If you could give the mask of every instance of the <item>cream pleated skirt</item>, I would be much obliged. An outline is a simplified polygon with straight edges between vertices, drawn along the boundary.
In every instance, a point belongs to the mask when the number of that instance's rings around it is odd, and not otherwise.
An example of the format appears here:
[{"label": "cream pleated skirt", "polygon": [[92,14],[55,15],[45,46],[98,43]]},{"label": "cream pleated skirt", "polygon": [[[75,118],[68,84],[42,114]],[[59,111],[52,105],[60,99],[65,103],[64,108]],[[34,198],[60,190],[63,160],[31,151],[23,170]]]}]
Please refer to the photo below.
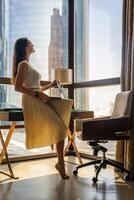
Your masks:
[{"label": "cream pleated skirt", "polygon": [[67,135],[68,128],[70,120],[71,112],[73,101],[70,99],[53,99],[48,103],[43,102],[43,101],[38,98],[23,94],[22,99],[22,103],[24,118],[26,136],[25,145],[26,143],[26,148],[29,149],[47,146],[53,144],[55,144],[64,139]]}]

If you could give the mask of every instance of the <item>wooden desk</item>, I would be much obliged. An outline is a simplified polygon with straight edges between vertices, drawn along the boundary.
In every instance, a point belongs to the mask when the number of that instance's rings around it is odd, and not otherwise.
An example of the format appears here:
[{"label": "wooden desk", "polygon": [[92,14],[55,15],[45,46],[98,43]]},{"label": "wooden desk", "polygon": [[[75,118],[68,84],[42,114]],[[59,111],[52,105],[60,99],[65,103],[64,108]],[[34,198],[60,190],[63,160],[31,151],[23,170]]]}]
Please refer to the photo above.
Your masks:
[{"label": "wooden desk", "polygon": [[94,116],[94,112],[92,111],[86,111],[72,110],[70,124],[70,128],[71,132],[72,133],[68,134],[69,139],[68,143],[65,148],[64,153],[64,157],[66,153],[70,146],[72,145],[77,156],[80,163],[80,164],[84,164],[83,163],[82,161],[79,153],[74,140],[75,138],[74,122],[76,119],[80,119],[93,118]]}]

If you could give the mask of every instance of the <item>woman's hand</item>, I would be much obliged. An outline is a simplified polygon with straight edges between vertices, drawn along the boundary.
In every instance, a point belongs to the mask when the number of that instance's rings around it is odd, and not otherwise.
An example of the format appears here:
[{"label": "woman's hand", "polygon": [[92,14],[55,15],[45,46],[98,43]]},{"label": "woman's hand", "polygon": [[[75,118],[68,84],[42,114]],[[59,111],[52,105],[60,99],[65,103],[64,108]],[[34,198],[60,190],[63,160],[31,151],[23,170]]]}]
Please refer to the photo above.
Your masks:
[{"label": "woman's hand", "polygon": [[47,85],[41,86],[41,91],[44,91],[49,89],[53,87],[56,87],[58,85],[56,84],[60,82],[56,80],[54,80],[54,81]]},{"label": "woman's hand", "polygon": [[53,87],[57,86],[58,81],[56,80],[55,80],[51,83],[51,87]]}]

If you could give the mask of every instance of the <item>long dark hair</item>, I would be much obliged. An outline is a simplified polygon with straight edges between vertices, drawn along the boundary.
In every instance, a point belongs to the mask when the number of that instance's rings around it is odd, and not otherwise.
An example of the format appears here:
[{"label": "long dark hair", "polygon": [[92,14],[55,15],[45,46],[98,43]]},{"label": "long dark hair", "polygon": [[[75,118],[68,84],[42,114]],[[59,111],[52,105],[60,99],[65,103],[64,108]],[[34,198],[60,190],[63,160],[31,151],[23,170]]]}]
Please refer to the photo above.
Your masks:
[{"label": "long dark hair", "polygon": [[28,44],[28,40],[29,42],[28,38],[20,38],[16,40],[14,47],[13,61],[13,65],[12,70],[13,79],[15,79],[17,72],[18,68],[18,64],[22,61],[26,59],[26,48]]}]

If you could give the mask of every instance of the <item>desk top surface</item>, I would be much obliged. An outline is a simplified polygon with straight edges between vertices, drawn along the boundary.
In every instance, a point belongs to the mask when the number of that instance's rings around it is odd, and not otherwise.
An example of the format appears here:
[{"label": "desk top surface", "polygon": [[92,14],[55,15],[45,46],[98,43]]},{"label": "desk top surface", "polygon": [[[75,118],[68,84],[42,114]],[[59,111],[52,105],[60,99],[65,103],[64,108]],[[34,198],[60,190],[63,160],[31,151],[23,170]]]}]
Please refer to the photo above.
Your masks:
[{"label": "desk top surface", "polygon": [[[16,106],[8,103],[0,103],[0,121],[2,121],[4,122],[2,123],[6,123],[3,121],[19,121],[23,121],[24,119],[23,115],[22,108]],[[77,119],[88,118],[93,118],[94,113],[92,112],[94,111],[80,111],[73,109],[72,108],[71,116],[71,120]]]},{"label": "desk top surface", "polygon": [[20,108],[14,105],[7,103],[0,103],[0,126],[2,126],[8,123],[5,121],[22,121],[24,120],[23,115],[22,108]]}]

